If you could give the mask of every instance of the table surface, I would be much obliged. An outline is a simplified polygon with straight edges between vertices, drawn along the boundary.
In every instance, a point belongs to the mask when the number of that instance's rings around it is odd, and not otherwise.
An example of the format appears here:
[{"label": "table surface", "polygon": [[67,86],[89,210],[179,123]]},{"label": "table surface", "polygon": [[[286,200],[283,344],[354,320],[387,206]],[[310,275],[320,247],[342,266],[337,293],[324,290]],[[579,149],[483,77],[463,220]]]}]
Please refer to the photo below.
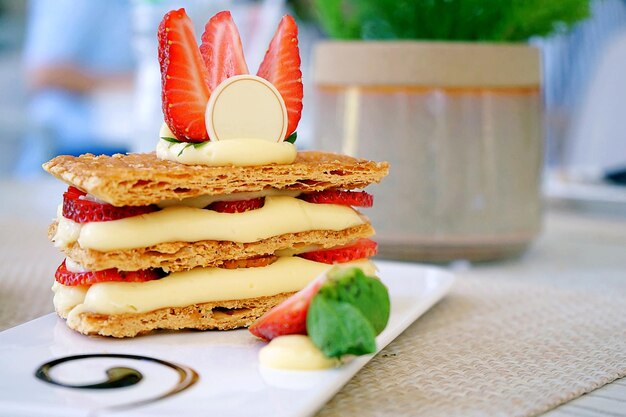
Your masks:
[{"label": "table surface", "polygon": [[[475,265],[459,261],[448,266],[457,273],[460,279],[464,277],[498,278],[505,274],[510,278],[531,283],[548,283],[565,288],[603,290],[626,293],[626,205],[611,203],[600,204],[558,201],[547,204],[543,233],[526,253],[518,259]],[[4,196],[0,202],[0,229],[16,222],[27,226],[25,233],[42,233],[41,247],[46,248],[44,232],[47,224],[54,215],[64,186],[55,181],[39,180],[24,182],[0,180],[0,193]],[[626,416],[626,379],[623,378],[548,412],[545,416],[551,417],[574,416]],[[34,308],[29,316],[11,316],[10,312],[0,306],[0,330],[7,328],[51,311],[52,305],[43,303],[39,308]],[[20,237],[6,232],[7,228],[1,234],[0,245],[3,251],[15,246],[15,252],[10,256],[27,257],[26,248],[14,244]],[[49,282],[32,284],[37,287],[36,291],[48,291]],[[2,296],[12,296],[10,288],[4,288]],[[55,250],[49,245],[50,252]]]},{"label": "table surface", "polygon": [[[596,291],[604,289],[626,293],[626,206],[622,203],[597,203],[559,200],[548,202],[545,213],[543,233],[530,249],[519,259],[504,262],[478,265],[459,272],[460,276],[492,277],[496,279],[504,274],[511,278],[540,282],[546,281],[567,288],[588,288]],[[544,417],[575,417],[626,416],[626,377],[614,382],[565,404],[545,414]]]}]

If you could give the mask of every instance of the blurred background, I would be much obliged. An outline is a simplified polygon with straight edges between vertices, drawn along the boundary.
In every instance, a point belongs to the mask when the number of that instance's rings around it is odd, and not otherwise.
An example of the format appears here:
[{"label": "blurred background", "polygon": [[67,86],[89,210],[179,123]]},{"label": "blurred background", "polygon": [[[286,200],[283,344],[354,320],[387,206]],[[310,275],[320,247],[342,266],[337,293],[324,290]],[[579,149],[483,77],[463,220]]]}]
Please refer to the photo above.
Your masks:
[{"label": "blurred background", "polygon": [[[40,164],[56,154],[105,153],[153,150],[161,122],[158,63],[156,57],[156,28],[165,11],[178,7],[186,7],[199,32],[207,18],[222,9],[230,9],[240,29],[249,66],[256,69],[280,16],[286,12],[295,13],[300,22],[305,92],[304,118],[298,130],[300,147],[311,146],[314,102],[311,85],[311,53],[313,43],[325,37],[375,39],[456,37],[460,40],[472,40],[471,27],[486,24],[475,6],[490,8],[491,0],[387,2],[306,0],[287,1],[278,0],[246,1],[192,0],[188,1],[150,0],[0,0],[0,175],[25,177],[43,175]],[[560,0],[527,2],[549,9],[545,4],[561,4],[567,11],[537,30],[546,36],[520,33],[515,41],[528,41],[541,48],[543,61],[543,89],[546,141],[545,163],[552,167],[575,166],[581,175],[593,175],[625,165],[626,158],[626,0]],[[456,15],[469,29],[462,33],[459,22],[455,33],[427,33],[428,23],[421,23],[425,33],[404,33],[379,11],[376,17],[362,22],[347,21],[340,25],[342,16],[333,16],[332,2],[353,10],[374,2],[381,8],[387,5],[397,11],[411,2],[438,7],[437,3],[453,5]],[[448,8],[432,14],[442,20],[430,26],[444,27],[452,9]]]}]

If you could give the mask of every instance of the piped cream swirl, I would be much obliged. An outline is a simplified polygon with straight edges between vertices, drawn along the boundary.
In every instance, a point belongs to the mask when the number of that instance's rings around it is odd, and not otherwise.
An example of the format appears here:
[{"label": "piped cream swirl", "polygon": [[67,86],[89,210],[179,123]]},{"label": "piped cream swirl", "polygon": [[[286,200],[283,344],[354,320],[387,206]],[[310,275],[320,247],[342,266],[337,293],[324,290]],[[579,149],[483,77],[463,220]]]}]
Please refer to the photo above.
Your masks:
[{"label": "piped cream swirl", "polygon": [[218,141],[210,141],[198,143],[174,142],[174,136],[165,123],[160,132],[160,139],[156,148],[156,154],[159,159],[168,160],[189,165],[226,166],[257,166],[271,164],[290,164],[295,161],[297,154],[297,148],[290,142],[271,142],[261,139],[247,138]]}]

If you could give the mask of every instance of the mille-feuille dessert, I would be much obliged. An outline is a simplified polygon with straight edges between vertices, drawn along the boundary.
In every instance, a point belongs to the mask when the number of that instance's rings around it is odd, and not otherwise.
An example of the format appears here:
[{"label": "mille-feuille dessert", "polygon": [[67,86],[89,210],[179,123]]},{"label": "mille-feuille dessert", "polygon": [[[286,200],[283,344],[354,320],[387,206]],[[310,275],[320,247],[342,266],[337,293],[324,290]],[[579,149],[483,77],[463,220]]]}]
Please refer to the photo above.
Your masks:
[{"label": "mille-feuille dessert", "polygon": [[368,238],[375,233],[367,218],[353,207],[370,207],[373,197],[360,189],[380,181],[387,173],[389,165],[325,152],[298,152],[293,142],[302,107],[302,87],[296,25],[290,16],[283,17],[256,76],[248,74],[237,29],[228,11],[219,13],[207,22],[200,47],[196,44],[192,24],[183,9],[167,12],[158,31],[164,120],[156,153],[103,156],[59,156],[44,164],[44,169],[69,185],[56,219],[49,228],[49,237],[67,256],[55,273],[54,307],[69,327],[82,333],[118,337],[131,337],[157,329],[232,329],[251,325],[261,315],[337,263],[355,265],[370,271],[375,267],[366,259],[376,253],[376,244]]}]

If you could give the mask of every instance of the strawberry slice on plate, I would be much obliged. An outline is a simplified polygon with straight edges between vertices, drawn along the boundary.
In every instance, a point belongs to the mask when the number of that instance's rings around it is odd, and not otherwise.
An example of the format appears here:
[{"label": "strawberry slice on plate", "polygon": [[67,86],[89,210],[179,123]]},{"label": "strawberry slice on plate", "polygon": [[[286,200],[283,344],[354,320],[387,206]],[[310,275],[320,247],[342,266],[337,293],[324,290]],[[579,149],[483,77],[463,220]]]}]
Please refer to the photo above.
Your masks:
[{"label": "strawberry slice on plate", "polygon": [[206,67],[208,71],[208,86],[211,92],[224,80],[235,75],[248,74],[248,68],[244,57],[242,45],[238,30],[229,11],[223,11],[218,13],[207,22],[202,38],[202,43],[200,47],[200,51]]},{"label": "strawberry slice on plate", "polygon": [[69,271],[64,260],[58,268],[55,274],[55,280],[63,285],[70,286],[90,285],[102,282],[142,282],[159,279],[163,276],[159,271],[155,270],[125,271],[120,271],[114,268],[98,271],[76,272]]},{"label": "strawberry slice on plate", "polygon": [[332,190],[324,190],[322,191],[307,193],[300,195],[299,198],[310,203],[325,204],[335,204],[359,207],[373,207],[373,196],[365,191],[358,192],[354,191]]},{"label": "strawberry slice on plate", "polygon": [[192,22],[186,14],[184,9],[169,11],[164,17],[158,29],[158,52],[161,71],[162,91],[162,105],[165,121],[178,140],[188,142],[201,142],[209,140],[205,124],[205,111],[210,92],[208,85],[209,76],[196,42]]},{"label": "strawberry slice on plate", "polygon": [[281,20],[257,73],[261,77],[272,83],[280,93],[286,105],[288,117],[287,139],[296,129],[301,117],[303,93],[302,74],[300,68],[301,63],[298,44],[298,29],[293,17],[286,15]]},{"label": "strawberry slice on plate", "polygon": [[74,187],[70,186],[63,196],[62,215],[66,218],[78,223],[97,222],[116,220],[157,211],[159,209],[156,205],[142,206],[129,206],[117,207],[112,205],[91,200],[86,198],[86,193]]},{"label": "strawberry slice on plate", "polygon": [[306,319],[310,303],[326,279],[326,274],[322,274],[304,288],[267,312],[249,327],[249,331],[254,335],[266,341],[271,340],[276,337],[291,334],[307,334]]},{"label": "strawberry slice on plate", "polygon": [[247,200],[227,201],[220,201],[212,203],[205,208],[212,210],[222,213],[240,213],[256,209],[263,207],[265,200],[263,197],[256,198]]},{"label": "strawberry slice on plate", "polygon": [[359,239],[354,243],[345,246],[329,249],[308,252],[299,254],[300,257],[313,261],[329,264],[344,263],[373,256],[377,253],[377,243],[370,239]]}]

